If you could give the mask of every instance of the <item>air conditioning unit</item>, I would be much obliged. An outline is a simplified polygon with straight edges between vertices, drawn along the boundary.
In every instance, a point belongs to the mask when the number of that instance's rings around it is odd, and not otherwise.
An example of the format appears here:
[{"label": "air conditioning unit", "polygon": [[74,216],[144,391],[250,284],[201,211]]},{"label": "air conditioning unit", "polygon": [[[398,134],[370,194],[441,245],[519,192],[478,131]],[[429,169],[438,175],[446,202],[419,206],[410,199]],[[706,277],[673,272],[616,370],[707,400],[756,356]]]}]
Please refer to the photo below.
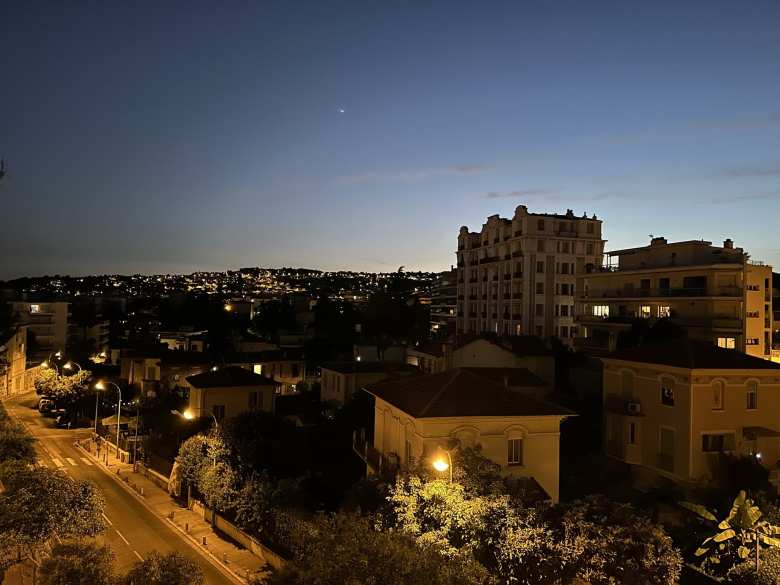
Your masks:
[{"label": "air conditioning unit", "polygon": [[628,414],[635,415],[637,415],[641,413],[641,404],[636,402],[630,402],[628,403],[627,404],[627,410]]}]

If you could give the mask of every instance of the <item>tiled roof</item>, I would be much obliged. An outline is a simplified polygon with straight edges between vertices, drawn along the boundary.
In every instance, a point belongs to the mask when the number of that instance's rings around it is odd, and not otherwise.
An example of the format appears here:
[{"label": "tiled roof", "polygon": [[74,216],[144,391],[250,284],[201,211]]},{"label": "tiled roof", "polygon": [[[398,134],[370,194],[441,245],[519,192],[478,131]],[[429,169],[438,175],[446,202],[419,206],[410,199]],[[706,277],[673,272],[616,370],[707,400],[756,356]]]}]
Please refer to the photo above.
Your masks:
[{"label": "tiled roof", "polygon": [[411,373],[419,371],[417,367],[407,364],[390,362],[374,361],[348,361],[344,362],[331,362],[323,364],[320,368],[347,374],[363,373],[400,372],[407,372]]},{"label": "tiled roof", "polygon": [[367,386],[364,390],[417,418],[480,416],[565,416],[574,415],[572,411],[555,404],[526,396],[475,372],[476,369],[457,368],[446,372],[388,380]]},{"label": "tiled roof", "polygon": [[547,346],[542,338],[532,335],[499,337],[495,335],[485,334],[480,335],[463,335],[459,339],[456,347],[459,349],[475,341],[482,339],[509,351],[520,357],[529,356],[552,355],[552,351]]},{"label": "tiled roof", "polygon": [[471,366],[461,368],[467,370],[502,384],[506,382],[509,386],[514,387],[547,386],[547,383],[532,372],[526,368],[496,367],[484,367]]},{"label": "tiled roof", "polygon": [[745,354],[736,350],[720,348],[712,343],[686,338],[653,344],[622,350],[603,358],[607,360],[611,359],[663,365],[691,369],[775,369],[780,370],[780,364]]},{"label": "tiled roof", "polygon": [[199,388],[225,387],[266,386],[275,386],[280,384],[264,376],[256,374],[238,366],[228,366],[216,370],[190,376],[185,379],[193,386]]}]

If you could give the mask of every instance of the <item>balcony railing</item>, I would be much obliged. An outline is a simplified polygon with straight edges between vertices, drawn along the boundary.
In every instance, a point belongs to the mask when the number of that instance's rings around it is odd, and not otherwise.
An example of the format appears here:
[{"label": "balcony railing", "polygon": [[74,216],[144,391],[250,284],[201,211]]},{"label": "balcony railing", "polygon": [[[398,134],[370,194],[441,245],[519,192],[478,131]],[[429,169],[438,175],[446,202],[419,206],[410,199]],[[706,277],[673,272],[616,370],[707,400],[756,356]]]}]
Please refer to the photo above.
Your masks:
[{"label": "balcony railing", "polygon": [[365,440],[365,433],[357,430],[353,432],[353,450],[367,465],[376,475],[385,478],[393,478],[400,468],[398,456],[394,454],[384,454],[376,449]]},{"label": "balcony railing", "polygon": [[611,289],[591,289],[582,298],[650,298],[659,297],[663,298],[670,297],[741,297],[743,293],[743,289],[739,287],[723,286],[725,287],[697,288],[633,288]]}]

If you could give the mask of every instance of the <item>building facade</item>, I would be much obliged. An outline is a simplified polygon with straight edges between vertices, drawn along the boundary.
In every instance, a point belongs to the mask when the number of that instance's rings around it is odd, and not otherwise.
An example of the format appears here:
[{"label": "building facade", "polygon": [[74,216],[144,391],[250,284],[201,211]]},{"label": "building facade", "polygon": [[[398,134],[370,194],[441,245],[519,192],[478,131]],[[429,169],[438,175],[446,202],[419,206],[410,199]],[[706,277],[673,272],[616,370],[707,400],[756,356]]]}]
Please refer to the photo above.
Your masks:
[{"label": "building facade", "polygon": [[440,274],[432,286],[430,309],[430,330],[433,337],[445,339],[455,333],[457,304],[457,270],[453,269]]},{"label": "building facade", "polygon": [[0,396],[4,397],[22,393],[27,391],[25,376],[27,360],[27,332],[26,327],[20,326],[0,335]]},{"label": "building facade", "polygon": [[60,301],[52,302],[38,302],[14,301],[10,303],[13,321],[16,325],[28,327],[28,337],[34,337],[38,350],[35,356],[30,355],[28,358],[44,360],[51,352],[64,351],[66,347],[68,334],[68,303]]},{"label": "building facade", "polygon": [[187,377],[186,382],[189,387],[189,416],[196,418],[212,416],[218,421],[234,417],[244,412],[251,411],[273,412],[275,396],[279,384],[268,378],[254,373],[238,366],[229,366]]},{"label": "building facade", "polygon": [[369,361],[353,362],[330,362],[321,366],[321,401],[342,404],[347,402],[366,385],[384,380],[391,377],[409,376],[418,373],[419,369],[411,365],[393,362]]},{"label": "building facade", "polygon": [[613,251],[607,254],[609,261],[606,267],[595,267],[589,272],[578,277],[576,316],[583,339],[576,341],[584,348],[614,350],[619,332],[628,330],[637,319],[656,320],[666,318],[686,329],[691,337],[710,341],[724,348],[735,349],[753,356],[770,359],[773,325],[772,304],[772,267],[751,261],[741,248],[734,248],[732,240],[726,240],[721,248],[703,240],[668,243],[665,238],[652,238],[649,246]]},{"label": "building facade", "polygon": [[464,226],[459,230],[457,256],[457,333],[495,333],[501,335],[537,335],[541,337],[557,336],[569,346],[578,333],[574,318],[576,277],[601,264],[604,242],[601,237],[603,223],[594,216],[576,217],[571,209],[564,215],[529,212],[526,206],[519,205],[511,219],[490,215],[480,232],[471,232]]},{"label": "building facade", "polygon": [[780,457],[780,421],[776,418],[780,405],[780,365],[704,342],[690,339],[621,351],[604,358],[603,394],[605,418],[604,444],[607,454],[654,474],[677,480],[696,480],[710,475],[720,453],[752,455],[770,469],[770,479],[778,481],[776,463]]},{"label": "building facade", "polygon": [[367,445],[356,440],[356,450],[366,462],[368,474],[383,472],[380,467],[409,468],[433,458],[455,438],[461,446],[480,446],[482,455],[489,459],[507,476],[518,478],[532,478],[554,503],[559,498],[559,445],[561,421],[575,413],[564,408],[514,391],[472,370],[456,369],[442,373],[387,380],[364,388],[375,397],[373,445]]}]

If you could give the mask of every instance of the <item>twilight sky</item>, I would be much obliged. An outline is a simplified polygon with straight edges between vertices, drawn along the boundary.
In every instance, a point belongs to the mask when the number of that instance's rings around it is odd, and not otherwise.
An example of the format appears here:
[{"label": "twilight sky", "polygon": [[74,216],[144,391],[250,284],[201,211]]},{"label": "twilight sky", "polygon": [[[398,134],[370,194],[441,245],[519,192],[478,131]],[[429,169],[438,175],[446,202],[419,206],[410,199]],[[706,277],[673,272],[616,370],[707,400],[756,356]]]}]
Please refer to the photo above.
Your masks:
[{"label": "twilight sky", "polygon": [[534,211],[588,211],[604,219],[607,249],[645,244],[649,233],[679,239],[735,240],[755,257],[780,267],[780,5],[776,0],[631,1],[533,0],[489,2],[231,0],[143,2],[6,0],[0,13],[0,156],[6,158],[9,174],[0,184],[0,278],[45,274],[167,272],[289,265],[328,269],[445,269],[453,262],[459,225],[478,229],[489,214],[509,216],[520,202]]}]

